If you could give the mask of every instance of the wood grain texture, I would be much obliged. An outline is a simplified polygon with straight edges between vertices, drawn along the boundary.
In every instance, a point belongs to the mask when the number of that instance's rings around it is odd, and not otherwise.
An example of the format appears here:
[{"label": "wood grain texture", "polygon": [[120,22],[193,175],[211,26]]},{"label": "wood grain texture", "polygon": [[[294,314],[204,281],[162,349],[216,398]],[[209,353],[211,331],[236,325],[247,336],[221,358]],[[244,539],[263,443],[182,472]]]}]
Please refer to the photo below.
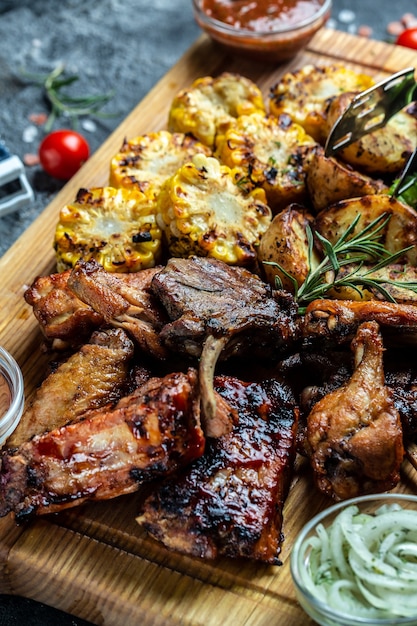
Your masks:
[{"label": "wood grain texture", "polygon": [[[269,626],[273,623],[288,626],[312,624],[296,602],[289,571],[289,556],[293,539],[305,522],[328,503],[315,491],[307,468],[302,463],[296,469],[290,494],[284,510],[284,542],[281,567],[221,559],[214,562],[205,562],[171,553],[146,536],[135,522],[141,492],[110,502],[93,503],[35,521],[26,527],[16,527],[11,517],[0,520],[0,592],[18,594],[33,598],[86,619],[98,625],[117,626],[121,624],[213,626]],[[118,150],[125,138],[166,127],[169,102],[179,89],[187,86],[198,76],[215,75],[224,70],[239,72],[255,80],[267,97],[269,89],[284,72],[310,63],[342,61],[348,66],[373,74],[377,79],[409,66],[417,66],[417,52],[323,28],[305,51],[284,66],[263,66],[225,56],[203,35],[195,44],[132,112],[58,195],[0,261],[0,343],[13,354],[23,370],[27,398],[41,381],[49,357],[40,351],[41,334],[30,308],[23,300],[24,290],[35,277],[56,270],[52,240],[60,208],[74,197],[79,188],[107,184],[110,159]],[[417,480],[416,471],[406,464],[400,491],[411,491]]]}]

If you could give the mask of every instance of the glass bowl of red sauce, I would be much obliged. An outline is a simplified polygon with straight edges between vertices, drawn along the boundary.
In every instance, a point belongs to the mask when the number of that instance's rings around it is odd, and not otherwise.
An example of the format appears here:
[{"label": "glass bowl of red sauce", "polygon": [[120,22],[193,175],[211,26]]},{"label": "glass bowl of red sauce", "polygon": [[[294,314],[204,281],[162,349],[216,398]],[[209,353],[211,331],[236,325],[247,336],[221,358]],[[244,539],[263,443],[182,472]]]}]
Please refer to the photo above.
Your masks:
[{"label": "glass bowl of red sauce", "polygon": [[13,357],[4,348],[0,347],[0,448],[18,425],[23,412],[24,404],[24,387],[23,376],[19,366]]},{"label": "glass bowl of red sauce", "polygon": [[307,45],[314,35],[326,22],[331,15],[332,0],[192,0],[195,19],[197,23],[212,39],[229,52],[265,62],[276,63],[288,61]]}]

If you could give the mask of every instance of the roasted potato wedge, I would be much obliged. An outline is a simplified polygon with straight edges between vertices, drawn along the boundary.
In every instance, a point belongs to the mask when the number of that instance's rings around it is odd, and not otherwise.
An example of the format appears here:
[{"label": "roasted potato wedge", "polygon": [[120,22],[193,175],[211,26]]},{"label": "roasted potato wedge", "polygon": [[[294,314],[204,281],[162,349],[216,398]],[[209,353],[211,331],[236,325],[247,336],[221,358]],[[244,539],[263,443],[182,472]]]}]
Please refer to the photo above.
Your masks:
[{"label": "roasted potato wedge", "polygon": [[276,276],[280,279],[284,289],[294,293],[294,284],[277,265],[270,265],[269,263],[277,264],[281,267],[296,280],[299,286],[303,283],[310,268],[314,269],[321,262],[318,254],[313,250],[310,259],[306,229],[307,225],[313,221],[313,217],[300,205],[292,204],[274,217],[268,229],[262,237],[258,252],[258,258],[262,266],[266,281],[272,286],[276,287]]},{"label": "roasted potato wedge", "polygon": [[352,223],[359,214],[361,216],[352,235],[359,233],[373,221],[384,214],[390,218],[385,228],[381,231],[379,239],[390,253],[395,253],[409,246],[414,247],[404,254],[404,261],[416,267],[417,263],[417,212],[388,194],[376,194],[341,201],[330,206],[319,213],[315,219],[314,228],[332,243],[336,242]]},{"label": "roasted potato wedge", "polygon": [[382,179],[374,179],[353,169],[348,165],[333,157],[326,157],[323,148],[319,147],[310,153],[309,158],[305,161],[306,185],[313,209],[318,212],[330,205],[341,200],[363,196],[381,193],[387,188]]},{"label": "roasted potato wedge", "polygon": [[[398,173],[402,170],[408,158],[417,144],[417,119],[404,109],[391,118],[382,128],[366,135],[338,152],[338,157],[347,163],[365,173],[373,175],[386,175]],[[327,132],[329,133],[334,124],[347,108],[356,94],[345,92],[332,99],[327,112]]]},{"label": "roasted potato wedge", "polygon": [[[343,266],[338,273],[338,277],[349,276],[355,269],[359,275],[369,271],[368,278],[380,281],[394,281],[401,284],[397,285],[387,282],[382,282],[382,286],[387,293],[399,303],[417,304],[417,293],[400,285],[410,283],[417,284],[417,268],[407,264],[390,264],[376,271],[372,271],[372,267],[365,265],[359,268],[357,266],[349,265]],[[332,298],[339,299],[354,300],[358,301],[363,300],[385,300],[384,295],[377,289],[370,289],[361,285],[357,285],[355,289],[350,287],[340,287],[330,290],[327,295]]]},{"label": "roasted potato wedge", "polygon": [[270,112],[277,116],[283,113],[287,114],[296,122],[304,127],[305,131],[317,141],[324,144],[328,133],[326,119],[328,106],[332,99],[342,92],[349,91],[360,92],[372,86],[374,82],[372,77],[346,68],[341,64],[334,64],[327,66],[317,66],[309,64],[294,72],[287,72],[271,89]]}]

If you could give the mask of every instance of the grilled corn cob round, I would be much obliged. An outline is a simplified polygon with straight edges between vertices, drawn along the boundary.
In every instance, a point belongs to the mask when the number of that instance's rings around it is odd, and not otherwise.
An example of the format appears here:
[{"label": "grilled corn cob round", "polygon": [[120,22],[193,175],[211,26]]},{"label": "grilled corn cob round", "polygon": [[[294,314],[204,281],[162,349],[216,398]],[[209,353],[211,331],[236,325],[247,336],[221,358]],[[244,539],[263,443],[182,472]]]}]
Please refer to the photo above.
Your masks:
[{"label": "grilled corn cob round", "polygon": [[223,133],[234,120],[241,115],[250,114],[257,111],[265,112],[265,105],[262,94],[257,85],[247,78],[239,75],[226,72],[215,78],[211,77],[199,78],[193,82],[190,88],[180,91],[173,100],[169,112],[168,127],[170,131],[175,132],[191,133],[199,140],[213,149],[216,136],[219,132]]},{"label": "grilled corn cob round", "polygon": [[274,213],[281,211],[292,202],[302,203],[307,199],[306,178],[304,162],[309,153],[317,144],[304,130],[301,126],[295,123],[286,115],[276,117],[271,115],[267,116],[260,113],[255,113],[248,116],[240,116],[226,132],[217,138],[215,154],[221,162],[239,171],[242,183],[252,187],[260,186],[265,190],[268,203]]},{"label": "grilled corn cob round", "polygon": [[94,259],[110,272],[132,272],[155,266],[160,260],[162,249],[162,233],[156,222],[156,212],[155,203],[139,190],[108,187],[80,189],[74,202],[63,207],[56,228],[54,242],[58,272],[73,267],[80,258],[87,260]]},{"label": "grilled corn cob round", "polygon": [[365,74],[355,72],[336,63],[328,66],[321,66],[307,65],[296,71],[286,73],[271,89],[270,111],[277,116],[286,112],[292,119],[304,127],[307,133],[320,143],[324,143],[327,137],[327,129],[325,124],[327,107],[333,98],[342,92],[349,91],[361,92],[374,84],[372,77]]},{"label": "grilled corn cob round", "polygon": [[165,232],[171,256],[186,257],[193,255],[214,257],[232,265],[249,265],[256,260],[256,247],[271,221],[272,217],[271,211],[267,204],[264,191],[258,188],[249,193],[244,193],[234,181],[234,174],[230,168],[221,164],[216,158],[198,154],[193,161],[181,167],[176,174],[165,183],[158,198],[158,222]]},{"label": "grilled corn cob round", "polygon": [[161,186],[166,179],[174,174],[179,167],[191,159],[194,155],[201,152],[209,156],[212,152],[209,148],[196,140],[193,136],[182,133],[171,133],[165,130],[156,131],[124,141],[120,151],[111,159],[109,184],[114,187],[135,187],[151,196],[156,196],[159,192]]}]

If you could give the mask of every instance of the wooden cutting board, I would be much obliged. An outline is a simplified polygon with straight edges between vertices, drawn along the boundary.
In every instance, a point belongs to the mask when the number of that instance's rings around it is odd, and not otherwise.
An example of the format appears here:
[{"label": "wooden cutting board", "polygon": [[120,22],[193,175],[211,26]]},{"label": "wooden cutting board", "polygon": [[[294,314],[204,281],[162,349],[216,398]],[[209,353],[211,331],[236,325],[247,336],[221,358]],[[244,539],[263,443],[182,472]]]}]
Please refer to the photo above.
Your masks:
[{"label": "wooden cutting board", "polygon": [[[284,512],[284,542],[281,567],[221,559],[212,563],[172,554],[146,536],[135,522],[140,494],[136,494],[111,501],[91,504],[37,520],[25,527],[17,527],[9,516],[0,520],[0,592],[30,597],[88,620],[98,625],[153,625],[256,626],[312,624],[296,602],[289,571],[289,556],[293,540],[305,521],[329,503],[315,491],[307,468],[301,466],[296,472]],[[48,358],[40,349],[41,333],[30,309],[23,300],[24,290],[36,276],[48,274],[55,270],[52,241],[60,207],[74,198],[78,188],[107,184],[110,158],[118,151],[123,139],[166,127],[168,107],[175,93],[199,76],[215,75],[224,70],[238,72],[256,81],[267,97],[270,88],[285,71],[298,68],[308,63],[329,63],[342,60],[347,66],[372,74],[378,79],[404,68],[417,65],[417,53],[413,51],[323,28],[315,37],[306,50],[285,66],[267,66],[231,58],[219,50],[203,35],[134,110],[57,196],[0,261],[0,343],[13,354],[23,370],[27,398],[43,376]],[[417,473],[405,463],[400,491],[415,490]]]}]

